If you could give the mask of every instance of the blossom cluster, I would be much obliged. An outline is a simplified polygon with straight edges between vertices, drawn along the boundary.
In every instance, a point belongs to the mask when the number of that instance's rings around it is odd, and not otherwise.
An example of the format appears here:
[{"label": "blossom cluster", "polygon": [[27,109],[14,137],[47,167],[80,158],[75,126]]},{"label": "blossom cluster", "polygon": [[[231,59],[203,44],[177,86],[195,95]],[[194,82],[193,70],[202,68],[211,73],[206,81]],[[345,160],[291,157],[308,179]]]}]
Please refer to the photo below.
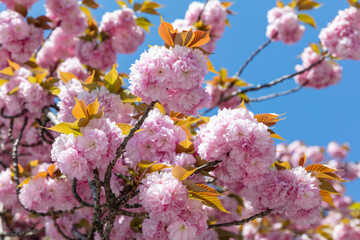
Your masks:
[{"label": "blossom cluster", "polygon": [[[31,83],[27,78],[32,75],[28,69],[24,68],[21,68],[14,72],[14,75],[10,77],[9,81],[3,84],[0,89],[0,109],[4,109],[4,113],[10,115],[15,115],[20,113],[19,110],[24,109],[28,112],[28,117],[35,118],[41,116],[43,107],[48,106],[53,102],[53,98],[46,89],[45,89],[37,83]],[[12,94],[8,94],[13,91],[16,92]]]},{"label": "blossom cluster", "polygon": [[171,165],[175,163],[179,163],[188,164],[184,166],[190,166],[195,162],[195,158],[191,155],[185,156],[176,153],[176,148],[178,144],[186,139],[186,135],[184,130],[178,126],[174,125],[174,122],[167,116],[161,114],[159,110],[155,109],[150,112],[148,117],[141,127],[143,130],[135,135],[132,139],[130,139],[126,148],[126,162],[131,166],[136,166],[141,161],[148,161],[152,162],[154,161]]},{"label": "blossom cluster", "polygon": [[206,51],[213,52],[215,49],[217,40],[221,38],[224,32],[227,18],[227,13],[226,9],[219,0],[212,0],[208,1],[206,5],[200,2],[192,2],[189,6],[184,19],[178,19],[173,22],[174,28],[177,28],[179,31],[188,30],[196,23],[201,20],[203,25],[208,25],[211,27],[210,32],[211,40],[205,45],[203,47]]},{"label": "blossom cluster", "polygon": [[[333,62],[331,62],[325,59],[320,63],[313,67],[308,71],[294,77],[294,78],[297,83],[303,85],[304,83],[306,87],[313,87],[318,89],[326,87],[337,84],[340,80],[342,76],[342,67]],[[307,47],[301,55],[301,58],[304,64],[300,65],[296,65],[295,69],[299,72],[309,67],[313,64],[315,64],[321,59],[321,55],[315,52],[311,47]]]},{"label": "blossom cluster", "polygon": [[313,176],[302,167],[298,167],[291,170],[278,171],[274,170],[265,175],[264,181],[260,184],[253,187],[249,187],[244,190],[243,194],[252,204],[255,209],[263,210],[266,209],[273,209],[273,214],[279,214],[286,219],[294,220],[300,226],[305,226],[314,225],[320,221],[320,213],[319,206],[322,200],[321,199],[319,191],[319,180]]},{"label": "blossom cluster", "polygon": [[269,38],[275,41],[282,41],[287,44],[292,44],[298,42],[301,38],[305,30],[304,26],[300,24],[298,17],[294,9],[288,6],[282,7],[284,8],[275,7],[270,10],[267,15],[269,25],[267,26],[266,35]]},{"label": "blossom cluster", "polygon": [[121,129],[116,126],[116,124],[108,119],[97,119],[95,118],[90,121],[87,126],[81,128],[80,131],[82,135],[78,136],[62,134],[58,137],[54,143],[51,151],[52,159],[61,171],[62,173],[71,178],[84,179],[92,178],[94,169],[98,169],[101,176],[103,176],[109,163],[113,160],[116,155],[116,149],[121,143],[123,138],[122,136]]},{"label": "blossom cluster", "polygon": [[143,236],[147,239],[173,239],[177,240],[186,239],[190,240],[199,238],[207,229],[207,217],[206,212],[202,209],[202,205],[199,201],[189,199],[189,195],[185,185],[182,184],[180,180],[176,179],[171,172],[164,172],[160,173],[153,173],[144,179],[139,189],[140,191],[140,201],[145,210],[150,213],[150,218],[143,221]]},{"label": "blossom cluster", "polygon": [[[10,59],[16,62],[23,63],[29,60],[30,57],[36,48],[40,45],[43,38],[43,29],[35,27],[35,25],[27,23],[22,15],[12,10],[6,10],[0,13],[0,29],[1,33],[0,38],[0,50],[2,53],[2,55],[9,56]],[[0,62],[0,66],[3,66],[5,64]],[[9,58],[4,58],[5,62]]]},{"label": "blossom cluster", "polygon": [[214,176],[226,187],[235,192],[239,192],[244,185],[255,185],[260,183],[263,179],[264,174],[268,172],[270,165],[275,161],[275,147],[268,131],[268,127],[262,123],[259,123],[254,117],[253,113],[245,108],[239,108],[237,109],[227,109],[219,110],[218,115],[213,116],[208,123],[200,127],[197,133],[197,138],[194,143],[197,149],[198,154],[204,159],[211,161],[221,160],[222,161],[214,171]]},{"label": "blossom cluster", "polygon": [[350,7],[350,8],[340,11],[333,21],[329,23],[327,27],[321,30],[319,36],[321,43],[325,49],[329,51],[334,57],[345,59],[349,59],[360,60],[360,10],[354,7]]},{"label": "blossom cluster", "polygon": [[206,91],[201,87],[204,81],[204,77],[207,73],[207,57],[199,50],[176,45],[175,44],[174,48],[169,49],[164,46],[160,47],[156,46],[151,47],[148,51],[141,54],[140,59],[135,62],[130,69],[131,71],[129,80],[131,91],[136,95],[142,98],[145,103],[149,103],[156,100],[162,103],[171,110],[176,112],[178,111],[185,114],[196,114],[198,110],[208,106],[210,102],[210,97]]}]

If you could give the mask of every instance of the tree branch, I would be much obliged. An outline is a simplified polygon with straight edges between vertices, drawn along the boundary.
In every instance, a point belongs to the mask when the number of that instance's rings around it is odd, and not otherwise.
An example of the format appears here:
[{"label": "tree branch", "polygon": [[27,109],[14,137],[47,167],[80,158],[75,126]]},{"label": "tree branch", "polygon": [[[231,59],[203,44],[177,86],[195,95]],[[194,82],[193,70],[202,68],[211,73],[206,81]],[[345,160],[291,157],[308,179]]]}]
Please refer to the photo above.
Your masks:
[{"label": "tree branch", "polygon": [[[241,77],[240,76],[249,63],[253,60],[256,55],[258,54],[266,47],[272,42],[272,38],[271,38],[266,41],[266,42],[259,46],[245,62],[241,67],[238,72],[237,72],[235,76],[237,77]],[[276,34],[272,37],[274,37],[278,34]]]},{"label": "tree branch", "polygon": [[308,82],[307,80],[307,82],[292,89],[285,91],[273,94],[271,94],[264,96],[256,98],[249,98],[249,102],[257,102],[266,100],[278,97],[287,95],[298,91],[302,89]]},{"label": "tree branch", "polygon": [[92,226],[87,237],[88,240],[94,239],[94,235],[96,229],[97,230],[101,237],[103,235],[102,231],[103,231],[101,223],[101,210],[100,201],[101,183],[99,178],[99,174],[98,169],[94,169],[94,180],[89,181],[88,183],[92,193],[94,210],[93,212],[92,221]]},{"label": "tree branch", "polygon": [[197,168],[195,172],[193,173],[192,174],[192,175],[198,173],[202,170],[207,169],[213,167],[222,162],[222,160],[215,160],[217,161],[210,162]]},{"label": "tree branch", "polygon": [[65,234],[62,230],[58,224],[56,220],[56,216],[52,210],[50,210],[50,213],[55,227],[60,235],[67,240],[73,240],[73,239]]},{"label": "tree branch", "polygon": [[[124,139],[120,146],[117,148],[115,157],[112,161],[108,166],[105,175],[104,180],[104,184],[106,199],[107,203],[113,206],[115,205],[116,198],[110,187],[110,182],[112,175],[112,171],[114,167],[116,162],[120,157],[125,149],[128,142],[134,135],[135,133],[141,126],[147,117],[151,109],[153,108],[157,101],[153,101],[145,110],[143,114],[132,129],[131,129],[129,133]],[[111,206],[109,206],[110,210]]]},{"label": "tree branch", "polygon": [[301,74],[307,71],[321,63],[321,62],[325,60],[328,55],[323,55],[318,61],[306,68],[298,72],[286,75],[283,76],[268,83],[267,83],[260,85],[260,84],[254,87],[252,87],[240,90],[241,91],[234,92],[229,96],[223,99],[224,102],[239,94],[247,93],[248,92],[260,90],[260,89],[265,88],[271,87],[293,77]]},{"label": "tree branch", "polygon": [[39,233],[44,231],[45,229],[46,228],[36,229],[31,228],[26,230],[25,230],[21,232],[4,233],[0,233],[0,237],[23,237],[35,235]]},{"label": "tree branch", "polygon": [[270,214],[272,210],[273,209],[267,209],[267,210],[254,215],[250,217],[239,221],[235,221],[226,223],[214,224],[208,226],[208,229],[222,227],[227,227],[237,225],[242,225],[253,220],[257,218],[261,218]]},{"label": "tree branch", "polygon": [[92,207],[95,207],[91,204],[86,202],[78,195],[77,190],[77,180],[75,177],[72,181],[72,192],[75,199],[82,205],[86,207],[94,208]]},{"label": "tree branch", "polygon": [[201,19],[202,14],[205,9],[206,6],[209,1],[210,0],[206,0],[203,7],[199,13],[197,20],[198,23]]}]

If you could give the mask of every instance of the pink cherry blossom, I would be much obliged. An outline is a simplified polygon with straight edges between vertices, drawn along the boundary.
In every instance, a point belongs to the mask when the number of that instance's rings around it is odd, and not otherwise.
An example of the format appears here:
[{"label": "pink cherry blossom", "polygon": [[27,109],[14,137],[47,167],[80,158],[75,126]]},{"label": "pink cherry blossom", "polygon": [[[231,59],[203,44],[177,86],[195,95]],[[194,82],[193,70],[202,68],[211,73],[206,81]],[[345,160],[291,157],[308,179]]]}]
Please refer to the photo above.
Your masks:
[{"label": "pink cherry blossom", "polygon": [[186,114],[196,114],[198,110],[208,106],[210,100],[209,96],[201,86],[204,80],[204,77],[207,72],[207,60],[204,54],[198,50],[175,45],[175,47],[168,49],[165,47],[154,46],[150,48],[148,52],[144,52],[139,59],[132,66],[129,80],[130,82],[130,88],[132,92],[142,98],[145,103],[149,103],[153,101],[157,100],[164,104],[174,111],[179,111]]},{"label": "pink cherry blossom", "polygon": [[306,28],[302,25],[300,25],[298,17],[294,9],[288,6],[282,7],[284,8],[275,7],[268,11],[267,17],[269,25],[267,26],[266,35],[269,39],[270,38],[275,41],[282,41],[287,44],[292,44],[298,42],[301,38]]},{"label": "pink cherry blossom", "polygon": [[115,51],[119,53],[123,53],[128,54],[135,52],[145,39],[145,34],[141,27],[138,26],[136,22],[136,17],[133,10],[129,8],[125,8],[110,13],[108,12],[104,14],[100,25],[99,29],[109,34]]},{"label": "pink cherry blossom", "polygon": [[226,186],[243,184],[248,185],[255,185],[262,181],[264,174],[268,172],[269,167],[275,159],[275,147],[266,126],[255,119],[253,113],[244,108],[228,109],[219,110],[218,115],[211,117],[209,123],[202,125],[197,133],[197,138],[194,143],[199,154],[204,159],[210,161],[223,160],[214,171],[214,175]]},{"label": "pink cherry blossom", "polygon": [[[306,87],[313,87],[318,89],[329,86],[329,85],[333,85],[337,84],[340,80],[342,76],[342,67],[333,62],[328,61],[324,59],[321,63],[313,67],[309,70],[301,74],[294,77],[295,81],[299,84],[305,84]],[[318,53],[314,52],[310,47],[306,47],[304,51],[301,56],[303,63],[302,65],[296,65],[295,69],[299,72],[315,63],[319,61],[321,57]]]},{"label": "pink cherry blossom", "polygon": [[325,49],[329,51],[333,56],[345,59],[349,59],[360,60],[360,10],[354,7],[351,7],[344,10],[338,12],[338,14],[332,22],[328,24],[326,28],[322,29],[319,35],[320,40]]}]

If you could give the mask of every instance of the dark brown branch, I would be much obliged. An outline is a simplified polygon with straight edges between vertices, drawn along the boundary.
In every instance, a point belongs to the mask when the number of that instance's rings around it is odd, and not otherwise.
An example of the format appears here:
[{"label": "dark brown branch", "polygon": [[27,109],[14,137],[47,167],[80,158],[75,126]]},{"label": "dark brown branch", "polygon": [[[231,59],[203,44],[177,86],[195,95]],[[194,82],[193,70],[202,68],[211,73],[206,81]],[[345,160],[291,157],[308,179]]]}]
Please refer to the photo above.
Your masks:
[{"label": "dark brown branch", "polygon": [[215,160],[217,161],[210,162],[197,168],[195,172],[191,175],[198,173],[202,170],[207,169],[213,167],[222,162],[222,160]]},{"label": "dark brown branch", "polygon": [[36,229],[31,228],[26,230],[25,230],[21,232],[4,233],[0,233],[0,237],[23,237],[35,235],[41,233],[39,232],[43,232],[45,229],[46,228]]},{"label": "dark brown branch", "polygon": [[42,110],[45,116],[51,121],[53,125],[56,125],[60,123],[56,116],[48,107],[44,107]]},{"label": "dark brown branch", "polygon": [[72,182],[72,192],[75,199],[82,205],[86,207],[90,207],[93,208],[93,205],[84,201],[78,194],[77,191],[77,180],[75,177]]},{"label": "dark brown branch", "polygon": [[139,213],[133,212],[129,212],[125,210],[121,209],[119,209],[117,213],[121,215],[127,216],[131,217],[142,218],[144,219],[149,218],[149,214],[145,212]]},{"label": "dark brown branch", "polygon": [[198,23],[201,19],[201,15],[202,17],[203,11],[204,11],[206,6],[209,1],[210,0],[206,0],[206,2],[205,2],[203,7],[199,13],[197,20]]},{"label": "dark brown branch", "polygon": [[130,209],[135,208],[139,208],[143,206],[139,203],[134,203],[136,204],[125,204],[125,208],[129,208]]},{"label": "dark brown branch", "polygon": [[87,239],[90,240],[94,238],[95,230],[102,236],[103,227],[101,224],[101,211],[100,198],[101,186],[101,182],[99,178],[99,174],[98,169],[94,169],[94,180],[89,181],[89,187],[90,187],[93,199],[93,203],[94,209],[92,219],[92,226],[88,234]]},{"label": "dark brown branch", "polygon": [[302,89],[308,82],[305,82],[305,83],[296,87],[292,89],[277,93],[271,94],[264,96],[256,98],[249,98],[249,102],[257,102],[266,100],[278,97],[287,95],[298,91]]},{"label": "dark brown branch", "polygon": [[37,56],[37,55],[42,48],[45,43],[51,36],[55,29],[60,26],[61,22],[60,20],[55,27],[51,29],[51,32],[49,34],[44,40],[37,50],[36,50],[34,58],[38,57]]},{"label": "dark brown branch", "polygon": [[[258,54],[266,47],[272,42],[272,38],[269,39],[263,44],[258,47],[257,50],[252,53],[252,54],[245,62],[241,67],[238,72],[237,72],[235,76],[237,77],[241,77],[240,76],[249,63],[253,60],[256,55]],[[276,37],[277,34],[275,34],[273,38]]]},{"label": "dark brown branch", "polygon": [[254,87],[247,88],[236,92],[234,92],[229,96],[223,99],[224,102],[239,94],[243,94],[248,92],[255,91],[265,88],[271,87],[293,77],[301,74],[307,71],[321,63],[321,62],[325,60],[328,55],[323,55],[318,61],[306,68],[298,72],[286,75],[283,76],[268,83],[267,83],[260,85],[260,84]]},{"label": "dark brown branch", "polygon": [[67,240],[73,240],[72,238],[68,236],[63,232],[61,228],[58,224],[56,220],[57,220],[56,217],[56,216],[52,210],[50,211],[53,222],[54,225],[60,235]]},{"label": "dark brown branch", "polygon": [[235,221],[226,223],[214,224],[208,226],[208,229],[222,227],[227,227],[237,225],[242,225],[253,220],[257,218],[261,218],[266,216],[270,214],[272,210],[273,209],[267,209],[267,210],[254,215],[248,218],[240,220],[241,221]]},{"label": "dark brown branch", "polygon": [[0,114],[2,115],[0,116],[6,119],[13,119],[18,118],[24,115],[27,111],[28,110],[24,109],[19,113],[14,115],[6,115],[5,112],[5,108],[6,107],[2,108]]},{"label": "dark brown branch", "polygon": [[153,108],[157,101],[153,101],[145,110],[143,114],[132,129],[131,129],[129,133],[124,139],[120,146],[118,147],[116,152],[116,156],[108,166],[105,175],[104,180],[104,184],[106,199],[107,203],[113,206],[114,206],[116,198],[115,194],[112,191],[110,187],[110,182],[112,175],[112,171],[114,167],[116,162],[120,157],[125,149],[128,142],[134,135],[136,131],[140,129],[141,126],[147,117],[151,109]]}]

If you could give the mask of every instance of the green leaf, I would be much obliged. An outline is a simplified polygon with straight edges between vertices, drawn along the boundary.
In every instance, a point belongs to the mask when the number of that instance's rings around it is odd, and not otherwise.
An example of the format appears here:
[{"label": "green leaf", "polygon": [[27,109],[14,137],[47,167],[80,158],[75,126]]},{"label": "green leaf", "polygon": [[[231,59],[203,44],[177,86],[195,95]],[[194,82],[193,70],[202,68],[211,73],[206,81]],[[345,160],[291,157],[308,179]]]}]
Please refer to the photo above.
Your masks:
[{"label": "green leaf", "polygon": [[25,18],[26,17],[28,12],[26,7],[23,5],[16,3],[15,2],[14,10],[20,14]]},{"label": "green leaf", "polygon": [[82,3],[83,4],[86,6],[91,7],[89,8],[97,9],[99,6],[100,5],[93,0],[83,0]]},{"label": "green leaf", "polygon": [[134,95],[128,90],[127,89],[120,92],[120,96],[123,102],[126,103],[130,103],[141,102],[142,100],[141,98]]},{"label": "green leaf", "polygon": [[142,172],[146,171],[146,173],[150,173],[158,171],[163,169],[170,168],[173,166],[168,166],[164,164],[156,164],[156,162],[142,161],[140,163],[139,161],[138,167],[141,173]]},{"label": "green leaf", "polygon": [[319,54],[320,56],[321,54],[320,49],[318,45],[314,43],[310,43],[309,45],[313,51]]},{"label": "green leaf", "polygon": [[11,91],[6,94],[8,95],[15,95],[17,92],[19,88],[18,86],[14,88],[11,90]]},{"label": "green leaf", "polygon": [[18,186],[19,187],[21,187],[25,185],[26,184],[28,184],[31,178],[32,177],[28,177],[22,181]]},{"label": "green leaf", "polygon": [[105,86],[109,91],[113,93],[117,93],[120,89],[123,82],[121,78],[120,78],[116,69],[115,64],[114,63],[112,70],[104,76],[104,82]]},{"label": "green leaf", "polygon": [[75,137],[80,135],[81,137],[80,129],[77,125],[70,123],[65,122],[63,123],[57,124],[57,125],[47,129],[66,134],[73,134]]},{"label": "green leaf", "polygon": [[128,135],[133,126],[130,125],[125,123],[117,123],[116,125],[122,130],[122,134],[124,135]]},{"label": "green leaf", "polygon": [[74,79],[78,80],[78,78],[73,74],[69,72],[63,72],[59,70],[58,70],[60,75],[60,79],[65,83],[66,83],[71,80]]},{"label": "green leaf", "polygon": [[208,61],[207,60],[208,71],[218,74],[219,74],[215,69],[209,58],[206,57]]},{"label": "green leaf", "polygon": [[0,86],[1,86],[6,83],[10,81],[5,79],[0,79]]},{"label": "green leaf", "polygon": [[161,114],[165,115],[165,110],[164,106],[157,102],[154,107],[158,109],[159,110]]},{"label": "green leaf", "polygon": [[118,5],[122,8],[126,8],[127,6],[126,2],[124,1],[118,0],[116,1]]},{"label": "green leaf", "polygon": [[318,3],[311,0],[300,0],[297,5],[299,11],[300,10],[310,10],[314,8],[318,8],[322,5]]},{"label": "green leaf", "polygon": [[153,24],[147,19],[143,17],[138,17],[136,20],[137,25],[141,27],[147,31],[148,33],[149,31],[150,26],[153,26]]},{"label": "green leaf", "polygon": [[139,3],[135,3],[133,7],[133,8],[135,12],[140,10],[142,6],[143,5]]},{"label": "green leaf", "polygon": [[191,199],[195,199],[200,201],[204,203],[204,204],[208,206],[226,213],[231,213],[224,208],[220,200],[215,196],[209,195],[209,193],[205,192],[195,192],[189,191],[189,195]]},{"label": "green leaf", "polygon": [[339,171],[336,169],[330,168],[326,166],[319,164],[312,164],[308,166],[304,169],[308,171],[320,172],[321,173],[332,172]]},{"label": "green leaf", "polygon": [[0,73],[3,74],[10,76],[13,76],[14,72],[12,68],[13,67],[8,66],[10,67],[6,67],[6,68],[1,70]]},{"label": "green leaf", "polygon": [[359,4],[358,0],[347,0],[350,5],[355,7],[359,9],[360,8],[360,4]]},{"label": "green leaf", "polygon": [[184,180],[188,177],[197,170],[195,169],[197,168],[189,168],[189,170],[186,169],[179,166],[175,166],[172,171],[173,176],[176,178],[177,178],[182,181],[183,180]]},{"label": "green leaf", "polygon": [[327,203],[335,208],[335,206],[332,200],[331,194],[329,192],[322,190],[320,190],[320,196],[321,196],[323,201],[327,202]]},{"label": "green leaf", "polygon": [[321,184],[320,183],[319,188],[330,193],[335,194],[341,195],[329,182],[323,179],[319,179],[319,180]]},{"label": "green leaf", "polygon": [[176,152],[178,153],[182,153],[182,152],[190,154],[193,154],[195,152],[195,148],[193,143],[188,139],[190,138],[187,138],[187,139],[179,143],[176,148]]},{"label": "green leaf", "polygon": [[278,6],[276,7],[283,8],[285,6],[283,2],[279,0],[277,0],[276,5]]},{"label": "green leaf", "polygon": [[277,170],[286,170],[286,169],[290,170],[291,168],[290,164],[288,164],[290,163],[286,161],[284,162],[279,163],[281,162],[275,162],[274,165],[275,166]]},{"label": "green leaf", "polygon": [[300,14],[302,13],[298,14],[298,16],[299,20],[307,24],[308,24],[313,27],[316,28],[316,23],[314,19],[309,15],[305,14]]}]

